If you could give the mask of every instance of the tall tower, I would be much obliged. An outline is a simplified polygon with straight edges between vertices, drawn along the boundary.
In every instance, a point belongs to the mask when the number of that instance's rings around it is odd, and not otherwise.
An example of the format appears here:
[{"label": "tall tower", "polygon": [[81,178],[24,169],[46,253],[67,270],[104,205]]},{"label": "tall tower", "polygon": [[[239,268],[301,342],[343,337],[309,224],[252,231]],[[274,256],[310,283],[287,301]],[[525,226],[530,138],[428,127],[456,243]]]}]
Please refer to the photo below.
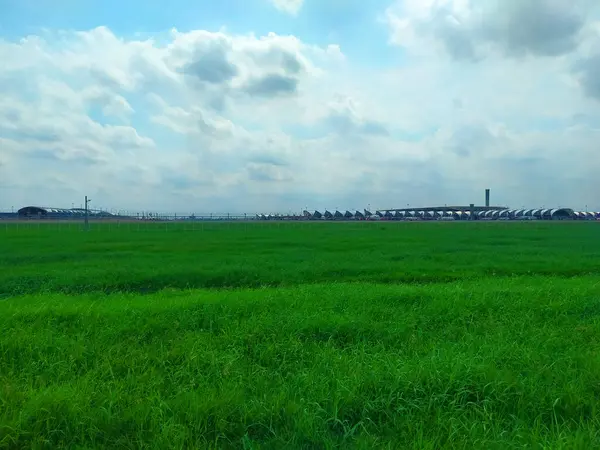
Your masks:
[{"label": "tall tower", "polygon": [[485,192],[485,206],[488,207],[490,206],[490,189],[486,189]]}]

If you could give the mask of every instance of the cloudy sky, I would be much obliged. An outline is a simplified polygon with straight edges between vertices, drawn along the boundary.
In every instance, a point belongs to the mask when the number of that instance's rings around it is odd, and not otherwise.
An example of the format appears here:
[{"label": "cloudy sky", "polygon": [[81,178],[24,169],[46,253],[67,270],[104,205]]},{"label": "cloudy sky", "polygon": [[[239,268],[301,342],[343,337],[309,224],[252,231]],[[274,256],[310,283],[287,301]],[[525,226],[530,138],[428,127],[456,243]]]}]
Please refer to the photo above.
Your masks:
[{"label": "cloudy sky", "polygon": [[0,0],[0,211],[27,205],[72,206],[88,194],[96,207],[167,212],[283,212],[310,209],[351,209],[482,203],[484,188],[492,188],[492,203],[516,207],[568,206],[577,209],[600,209],[600,2],[593,0],[130,0]]}]

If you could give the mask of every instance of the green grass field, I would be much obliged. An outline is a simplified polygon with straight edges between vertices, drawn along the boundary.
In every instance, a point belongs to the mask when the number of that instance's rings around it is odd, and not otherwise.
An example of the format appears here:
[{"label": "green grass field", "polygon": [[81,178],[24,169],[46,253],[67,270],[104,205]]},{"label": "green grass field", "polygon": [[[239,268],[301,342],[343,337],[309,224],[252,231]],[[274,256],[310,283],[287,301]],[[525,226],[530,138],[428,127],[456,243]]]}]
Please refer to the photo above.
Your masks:
[{"label": "green grass field", "polygon": [[247,449],[403,448],[426,449],[455,448],[600,448],[600,226],[595,223],[495,223],[206,224],[192,231],[181,225],[145,225],[141,228],[98,225],[86,234],[77,224],[0,227],[0,448]]}]

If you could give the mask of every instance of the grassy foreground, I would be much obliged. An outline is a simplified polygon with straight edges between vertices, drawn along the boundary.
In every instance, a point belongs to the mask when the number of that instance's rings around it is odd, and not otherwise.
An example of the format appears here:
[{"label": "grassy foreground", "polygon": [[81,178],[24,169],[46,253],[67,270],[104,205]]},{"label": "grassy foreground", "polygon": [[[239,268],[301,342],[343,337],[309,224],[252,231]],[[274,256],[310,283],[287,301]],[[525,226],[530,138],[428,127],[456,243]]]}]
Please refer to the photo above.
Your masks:
[{"label": "grassy foreground", "polygon": [[219,226],[193,231],[178,228],[135,230],[98,229],[90,233],[46,228],[0,230],[0,448],[474,448],[598,448],[600,444],[600,241],[597,224],[492,224],[358,224]]}]

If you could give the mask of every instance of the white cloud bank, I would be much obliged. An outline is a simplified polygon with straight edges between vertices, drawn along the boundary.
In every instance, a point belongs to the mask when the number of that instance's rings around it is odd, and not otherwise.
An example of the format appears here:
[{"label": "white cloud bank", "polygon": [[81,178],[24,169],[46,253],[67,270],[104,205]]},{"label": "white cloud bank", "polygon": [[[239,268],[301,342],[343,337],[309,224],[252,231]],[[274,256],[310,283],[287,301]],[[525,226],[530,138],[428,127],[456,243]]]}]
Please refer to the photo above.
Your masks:
[{"label": "white cloud bank", "polygon": [[[562,206],[600,208],[600,154],[600,54],[595,3],[551,1],[404,0],[386,10],[385,25],[390,31],[390,43],[406,53],[404,65],[376,71],[344,56],[339,46],[315,47],[292,36],[256,36],[204,31],[173,32],[146,40],[123,39],[104,27],[78,32],[52,32],[11,42],[0,40],[0,186],[0,210],[32,204],[68,206],[88,193],[97,206],[119,209],[183,212],[252,212],[299,211],[305,207],[323,209],[376,208],[481,202],[484,188],[491,187],[493,202],[515,207]],[[532,15],[539,19],[529,27]]]}]

